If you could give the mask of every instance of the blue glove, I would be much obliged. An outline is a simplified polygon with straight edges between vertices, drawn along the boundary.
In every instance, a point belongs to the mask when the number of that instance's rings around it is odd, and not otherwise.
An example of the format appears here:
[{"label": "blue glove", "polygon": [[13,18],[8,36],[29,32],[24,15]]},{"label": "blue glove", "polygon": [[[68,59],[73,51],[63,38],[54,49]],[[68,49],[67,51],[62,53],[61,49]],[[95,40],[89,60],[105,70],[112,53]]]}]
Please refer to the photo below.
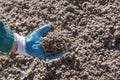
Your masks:
[{"label": "blue glove", "polygon": [[[23,36],[23,39],[21,36],[17,35],[18,45],[18,51],[16,52],[26,54],[36,57],[38,57],[44,59],[51,59],[49,60],[54,59],[61,57],[61,55],[62,57],[64,53],[61,53],[63,52],[53,55],[51,55],[45,52],[43,48],[39,46],[40,41],[43,34],[52,28],[51,27],[50,25],[45,25],[43,26],[38,29],[37,29],[27,36],[26,35],[25,40]],[[19,49],[22,47],[23,47],[23,49]],[[21,45],[22,44],[24,45]]]}]

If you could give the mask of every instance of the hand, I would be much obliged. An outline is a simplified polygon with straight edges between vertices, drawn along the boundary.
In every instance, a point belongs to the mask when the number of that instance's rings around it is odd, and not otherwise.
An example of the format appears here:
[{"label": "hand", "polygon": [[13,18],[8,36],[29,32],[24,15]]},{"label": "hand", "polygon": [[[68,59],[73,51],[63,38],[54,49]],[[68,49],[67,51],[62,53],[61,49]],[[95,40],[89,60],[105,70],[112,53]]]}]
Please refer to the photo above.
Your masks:
[{"label": "hand", "polygon": [[47,53],[44,52],[43,47],[42,49],[39,45],[41,38],[42,35],[46,32],[51,29],[50,25],[45,25],[36,30],[32,33],[30,35],[26,36],[25,40],[26,42],[26,52],[30,55],[37,57],[40,57],[44,59],[54,59],[62,56],[63,54],[64,53],[59,53],[55,55],[51,55]]},{"label": "hand", "polygon": [[[38,29],[37,29],[34,31],[29,35],[24,38],[22,39],[24,40],[19,40],[23,38],[22,37],[18,40],[18,44],[21,44],[22,41],[23,45],[21,45],[26,47],[20,50],[17,51],[23,53],[24,53],[32,56],[41,58],[46,59],[53,59],[63,56],[64,52],[63,54],[62,52],[55,55],[51,55],[45,52],[43,48],[39,46],[40,40],[41,40],[41,36],[46,32],[51,29],[51,26],[49,25],[45,25],[43,26]],[[25,39],[25,43],[24,41]]]}]

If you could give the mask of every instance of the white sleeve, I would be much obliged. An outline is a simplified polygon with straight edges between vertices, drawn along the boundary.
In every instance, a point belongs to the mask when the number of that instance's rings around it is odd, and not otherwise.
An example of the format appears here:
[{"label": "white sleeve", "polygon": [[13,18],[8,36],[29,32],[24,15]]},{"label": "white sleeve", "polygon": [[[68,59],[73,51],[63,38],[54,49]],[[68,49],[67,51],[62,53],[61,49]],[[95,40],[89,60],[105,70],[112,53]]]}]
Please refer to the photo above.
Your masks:
[{"label": "white sleeve", "polygon": [[29,56],[28,55],[25,50],[25,45],[26,47],[25,41],[25,37],[23,36],[21,36],[16,33],[15,32],[15,36],[17,37],[17,42],[18,48],[16,52],[16,53],[25,55]]}]

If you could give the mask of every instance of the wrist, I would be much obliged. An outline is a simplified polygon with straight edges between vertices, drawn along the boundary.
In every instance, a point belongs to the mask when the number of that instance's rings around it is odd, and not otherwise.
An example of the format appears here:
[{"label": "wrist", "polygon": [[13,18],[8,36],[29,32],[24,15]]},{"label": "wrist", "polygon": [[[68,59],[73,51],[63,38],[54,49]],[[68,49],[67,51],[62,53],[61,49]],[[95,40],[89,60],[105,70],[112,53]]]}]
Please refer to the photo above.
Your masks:
[{"label": "wrist", "polygon": [[17,50],[18,46],[17,45],[17,38],[14,33],[14,41],[11,49],[10,50],[9,54],[14,54]]}]

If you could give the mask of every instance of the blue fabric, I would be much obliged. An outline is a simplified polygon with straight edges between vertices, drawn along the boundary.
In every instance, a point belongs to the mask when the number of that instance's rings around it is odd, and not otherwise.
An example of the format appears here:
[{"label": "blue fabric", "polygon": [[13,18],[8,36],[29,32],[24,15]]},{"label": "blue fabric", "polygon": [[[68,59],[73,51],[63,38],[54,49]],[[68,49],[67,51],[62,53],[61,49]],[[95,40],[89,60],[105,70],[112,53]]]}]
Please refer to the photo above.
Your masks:
[{"label": "blue fabric", "polygon": [[34,31],[32,32],[34,33],[29,34],[31,35],[26,36],[25,40],[26,42],[26,47],[25,48],[27,53],[32,56],[37,57],[44,59],[51,59],[49,60],[53,59],[63,56],[64,52],[63,54],[62,52],[55,55],[51,55],[47,53],[45,53],[44,49],[41,47],[39,45],[41,38],[42,35],[46,32],[51,29],[51,26],[49,25],[45,25],[39,28]]}]

